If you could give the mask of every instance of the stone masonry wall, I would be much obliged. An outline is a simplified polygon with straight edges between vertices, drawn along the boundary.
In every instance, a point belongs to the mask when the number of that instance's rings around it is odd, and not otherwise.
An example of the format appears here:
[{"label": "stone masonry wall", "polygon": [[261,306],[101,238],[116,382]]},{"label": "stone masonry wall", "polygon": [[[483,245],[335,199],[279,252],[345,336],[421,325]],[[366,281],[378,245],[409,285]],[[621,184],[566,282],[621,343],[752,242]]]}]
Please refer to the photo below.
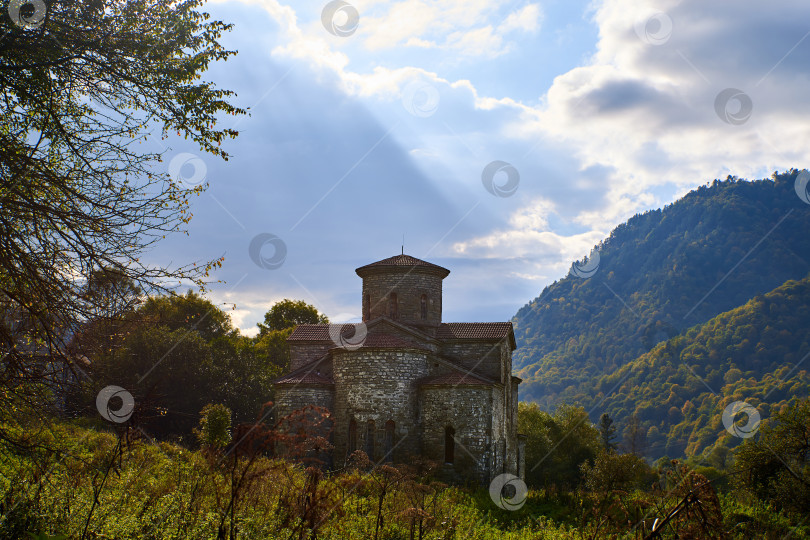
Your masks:
[{"label": "stone masonry wall", "polygon": [[518,462],[521,457],[518,449],[519,443],[517,435],[517,421],[518,399],[518,387],[519,383],[513,378],[511,382],[511,390],[509,406],[505,409],[510,418],[508,424],[508,439],[510,442],[509,454],[510,464],[514,464],[515,470],[506,471],[517,475],[521,470]]},{"label": "stone masonry wall", "polygon": [[440,353],[469,369],[472,369],[500,382],[503,382],[502,354],[503,344],[496,341],[480,341],[461,340],[457,341],[447,341],[442,344]]},{"label": "stone masonry wall", "polygon": [[334,405],[334,388],[327,386],[314,386],[300,384],[298,385],[276,385],[275,394],[276,399],[275,404],[276,418],[280,418],[287,415],[296,410],[308,405],[314,405],[327,408],[331,411]]},{"label": "stone masonry wall", "polygon": [[[308,405],[313,405],[326,408],[332,412],[334,404],[334,389],[329,386],[298,384],[300,385],[276,385],[275,420],[281,419],[289,414]],[[328,467],[333,465],[332,453],[325,451],[307,454],[309,458],[316,458]],[[334,420],[322,424],[318,434],[332,441],[334,433]],[[288,449],[281,445],[276,445],[275,449],[276,455],[285,455]],[[312,420],[321,420],[320,415],[312,416]]]},{"label": "stone masonry wall", "polygon": [[373,419],[375,429],[372,435],[374,442],[374,452],[370,458],[375,461],[381,460],[385,454],[385,423],[391,419],[395,425],[393,444],[393,462],[404,462],[409,455],[417,455],[420,451],[420,430],[418,426],[418,393],[414,382],[428,374],[428,353],[424,351],[362,348],[353,351],[341,350],[333,352],[333,375],[336,389],[334,411],[335,424],[334,445],[334,460],[336,464],[342,463],[347,456],[350,418],[354,418],[357,426],[357,449],[366,451],[368,421]]},{"label": "stone masonry wall", "polygon": [[507,429],[504,413],[504,401],[505,395],[504,388],[500,386],[492,387],[492,432],[493,434],[491,452],[492,450],[492,463],[491,478],[505,472],[504,467],[505,463],[508,463],[508,452],[507,448],[508,444]]},{"label": "stone masonry wall", "polygon": [[506,472],[513,474],[517,474],[518,449],[517,430],[517,416],[518,386],[512,378],[512,355],[511,346],[504,342],[501,352],[501,359],[504,376],[504,385],[505,399],[504,404],[505,432],[507,440],[507,450],[506,459],[507,467]]},{"label": "stone masonry wall", "polygon": [[[391,272],[370,274],[363,279],[362,296],[361,301],[365,302],[366,294],[370,299],[370,315],[369,320],[382,316],[389,316],[388,297],[391,292],[397,293],[397,320],[418,326],[424,325],[437,326],[441,323],[442,303],[442,279],[436,275],[426,274],[416,270],[409,273],[405,270],[401,272]],[[421,315],[421,297],[423,293],[427,296],[427,320],[422,320]]]},{"label": "stone masonry wall", "polygon": [[454,453],[455,459],[451,468],[460,475],[471,473],[481,482],[488,481],[491,467],[491,456],[489,451],[492,438],[492,389],[486,387],[448,386],[422,387],[421,393],[421,417],[423,429],[423,454],[428,458],[442,464],[444,463],[445,440],[445,428],[450,425],[455,431],[456,444]]},{"label": "stone masonry wall", "polygon": [[322,357],[330,348],[336,346],[331,340],[327,342],[289,342],[290,354],[290,372],[313,360]]}]

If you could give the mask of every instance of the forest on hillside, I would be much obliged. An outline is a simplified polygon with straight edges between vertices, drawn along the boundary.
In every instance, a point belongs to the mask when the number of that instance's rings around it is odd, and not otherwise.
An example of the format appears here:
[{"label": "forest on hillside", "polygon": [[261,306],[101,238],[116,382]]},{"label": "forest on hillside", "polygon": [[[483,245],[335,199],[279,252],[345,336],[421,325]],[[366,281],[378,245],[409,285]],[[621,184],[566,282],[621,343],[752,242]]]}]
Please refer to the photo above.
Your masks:
[{"label": "forest on hillside", "polygon": [[749,182],[731,178],[698,188],[670,205],[634,217],[616,228],[598,247],[600,259],[597,273],[586,280],[572,274],[546,288],[540,296],[522,308],[514,318],[518,348],[514,366],[523,379],[520,399],[537,403],[546,410],[553,410],[560,402],[585,405],[593,422],[605,411],[625,427],[639,422],[646,432],[645,444],[650,457],[693,455],[733,441],[725,440],[719,420],[724,405],[739,398],[752,398],[764,417],[807,394],[807,371],[794,369],[808,351],[808,293],[805,278],[810,267],[810,207],[797,197],[793,187],[799,172],[795,170],[764,180]]},{"label": "forest on hillside", "polygon": [[631,361],[613,373],[596,378],[575,389],[572,399],[588,409],[607,413],[626,428],[636,422],[643,436],[639,442],[644,454],[651,458],[703,455],[709,463],[721,466],[730,449],[742,441],[728,432],[722,422],[723,411],[730,403],[742,401],[756,408],[762,420],[810,394],[810,304],[810,278],[799,281],[790,281],[772,291],[659,344],[651,351]]},{"label": "forest on hillside", "polygon": [[[531,376],[533,368],[567,362],[602,370],[615,368],[649,350],[666,335],[679,332],[744,303],[757,294],[764,294],[788,280],[804,278],[810,266],[810,238],[804,233],[810,225],[810,208],[795,195],[794,183],[798,170],[774,175],[771,180],[745,181],[729,179],[698,188],[672,204],[637,215],[615,228],[599,246],[600,261],[598,272],[591,278],[585,279],[570,275],[545,288],[539,296],[520,309],[514,319],[518,344],[515,366]],[[543,381],[537,380],[532,386],[541,386]]]}]

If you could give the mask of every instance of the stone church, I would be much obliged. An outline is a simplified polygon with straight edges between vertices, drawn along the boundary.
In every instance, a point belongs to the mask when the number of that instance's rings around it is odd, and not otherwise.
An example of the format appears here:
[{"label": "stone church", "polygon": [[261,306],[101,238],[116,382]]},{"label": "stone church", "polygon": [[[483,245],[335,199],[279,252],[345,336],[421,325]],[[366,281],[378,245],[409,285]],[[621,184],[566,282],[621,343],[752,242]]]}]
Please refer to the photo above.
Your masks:
[{"label": "stone church", "polygon": [[451,271],[439,266],[402,253],[355,269],[362,282],[362,323],[353,325],[303,324],[296,327],[288,339],[291,371],[274,382],[277,411],[282,416],[311,403],[331,410],[333,423],[331,462],[340,467],[354,450],[364,450],[373,462],[408,462],[410,456],[420,455],[439,463],[448,477],[473,479],[485,483],[503,472],[524,477],[523,445],[517,433],[518,378],[511,373],[515,339],[511,322],[446,323],[442,321],[442,283]]}]

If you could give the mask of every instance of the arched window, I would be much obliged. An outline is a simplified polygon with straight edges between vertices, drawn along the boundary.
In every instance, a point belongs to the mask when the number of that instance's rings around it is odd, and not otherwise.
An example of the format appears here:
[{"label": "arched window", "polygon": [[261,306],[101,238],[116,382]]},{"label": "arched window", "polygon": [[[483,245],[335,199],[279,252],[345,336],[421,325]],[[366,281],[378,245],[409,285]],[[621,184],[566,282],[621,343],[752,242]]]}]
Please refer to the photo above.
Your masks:
[{"label": "arched window", "polygon": [[347,447],[348,452],[346,453],[350,454],[357,450],[357,424],[354,418],[352,418],[349,423],[348,448]]},{"label": "arched window", "polygon": [[420,301],[420,305],[421,319],[426,321],[427,317],[427,295],[422,293]]},{"label": "arched window", "polygon": [[368,455],[369,459],[374,460],[375,440],[375,424],[374,420],[368,420],[367,424],[366,443],[366,454]]},{"label": "arched window", "polygon": [[397,319],[398,306],[397,295],[396,293],[389,293],[389,302],[388,309],[389,317],[393,319]]},{"label": "arched window", "polygon": [[444,460],[446,464],[454,464],[455,435],[455,431],[453,427],[447,426],[445,429],[445,460]]},{"label": "arched window", "polygon": [[384,442],[385,460],[391,462],[392,460],[393,442],[394,440],[395,424],[393,420],[388,420],[385,425],[385,435]]},{"label": "arched window", "polygon": [[371,317],[370,312],[371,306],[370,299],[370,295],[366,294],[364,298],[363,305],[363,321],[369,321]]}]

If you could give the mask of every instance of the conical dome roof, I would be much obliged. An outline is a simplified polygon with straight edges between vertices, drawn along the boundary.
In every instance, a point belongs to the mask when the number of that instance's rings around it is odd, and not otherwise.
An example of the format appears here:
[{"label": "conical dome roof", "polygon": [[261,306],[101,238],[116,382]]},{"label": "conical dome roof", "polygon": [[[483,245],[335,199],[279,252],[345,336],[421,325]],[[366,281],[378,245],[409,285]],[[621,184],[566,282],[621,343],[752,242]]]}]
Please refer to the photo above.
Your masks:
[{"label": "conical dome roof", "polygon": [[360,277],[376,271],[383,271],[387,269],[397,270],[398,269],[415,269],[421,271],[427,271],[439,275],[442,279],[451,272],[447,269],[429,262],[404,254],[400,254],[388,258],[365,265],[360,267],[355,270]]}]

